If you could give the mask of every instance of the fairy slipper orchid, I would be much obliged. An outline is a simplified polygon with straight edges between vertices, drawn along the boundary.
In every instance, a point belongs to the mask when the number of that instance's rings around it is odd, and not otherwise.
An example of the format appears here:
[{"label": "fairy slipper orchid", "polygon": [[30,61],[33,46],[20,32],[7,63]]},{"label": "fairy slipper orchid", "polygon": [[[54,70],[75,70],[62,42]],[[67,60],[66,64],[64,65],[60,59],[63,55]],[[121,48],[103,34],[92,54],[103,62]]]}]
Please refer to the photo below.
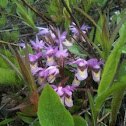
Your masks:
[{"label": "fairy slipper orchid", "polygon": [[51,46],[47,47],[46,48],[46,54],[45,52],[47,60],[46,63],[47,66],[51,66],[56,65],[55,59],[54,58],[55,54],[58,49],[57,46],[54,50]]},{"label": "fairy slipper orchid", "polygon": [[79,58],[78,60],[74,61],[71,63],[69,64],[77,64],[77,69],[76,76],[79,81],[85,80],[87,77],[88,76],[87,69],[88,68],[87,61],[86,61],[83,59]]},{"label": "fairy slipper orchid", "polygon": [[41,68],[41,70],[39,70],[38,79],[38,84],[42,86],[43,86],[47,83],[46,79],[47,75],[46,70],[47,69]]},{"label": "fairy slipper orchid", "polygon": [[76,78],[77,75],[75,73],[74,81],[73,79],[72,85],[78,87],[80,84],[80,80],[78,80],[77,76]]},{"label": "fairy slipper orchid", "polygon": [[89,60],[88,61],[88,66],[92,73],[93,80],[96,82],[99,82],[100,80],[101,70],[100,65],[101,65],[105,62],[101,61],[99,63],[97,59],[91,59]]},{"label": "fairy slipper orchid", "polygon": [[54,82],[56,78],[59,73],[59,70],[57,66],[51,66],[47,68],[45,72],[47,73],[47,79],[49,83],[53,83]]}]

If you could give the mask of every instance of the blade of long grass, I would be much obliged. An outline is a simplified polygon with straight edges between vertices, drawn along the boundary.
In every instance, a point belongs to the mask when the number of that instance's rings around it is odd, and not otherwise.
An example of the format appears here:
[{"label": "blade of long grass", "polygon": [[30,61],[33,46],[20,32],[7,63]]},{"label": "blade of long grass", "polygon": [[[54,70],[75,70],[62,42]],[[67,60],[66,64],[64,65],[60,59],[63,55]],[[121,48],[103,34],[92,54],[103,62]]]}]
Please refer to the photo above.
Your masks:
[{"label": "blade of long grass", "polygon": [[91,114],[92,120],[92,126],[96,126],[96,121],[95,108],[92,96],[89,90],[88,89],[88,94],[89,102],[91,110],[92,116]]}]

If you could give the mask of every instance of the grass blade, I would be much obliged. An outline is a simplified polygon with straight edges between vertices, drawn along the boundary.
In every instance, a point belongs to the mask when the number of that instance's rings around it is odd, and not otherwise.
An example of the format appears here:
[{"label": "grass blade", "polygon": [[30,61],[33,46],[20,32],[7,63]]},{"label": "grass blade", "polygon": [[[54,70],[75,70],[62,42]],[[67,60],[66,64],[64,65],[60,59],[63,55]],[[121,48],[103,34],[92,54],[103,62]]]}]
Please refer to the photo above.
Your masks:
[{"label": "grass blade", "polygon": [[95,108],[92,96],[90,92],[88,90],[88,94],[89,102],[90,106],[92,115],[92,126],[96,126],[96,121]]}]

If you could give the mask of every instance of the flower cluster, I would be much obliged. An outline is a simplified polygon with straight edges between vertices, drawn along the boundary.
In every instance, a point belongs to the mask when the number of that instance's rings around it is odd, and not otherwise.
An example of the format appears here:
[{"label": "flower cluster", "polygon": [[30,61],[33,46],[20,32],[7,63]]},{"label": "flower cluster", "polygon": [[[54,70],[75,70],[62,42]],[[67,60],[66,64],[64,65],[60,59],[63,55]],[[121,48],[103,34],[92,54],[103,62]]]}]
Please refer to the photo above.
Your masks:
[{"label": "flower cluster", "polygon": [[79,58],[78,60],[72,62],[71,64],[76,64],[77,66],[76,74],[75,75],[72,85],[79,86],[81,81],[86,79],[88,76],[88,69],[92,72],[92,76],[94,81],[97,82],[101,81],[100,80],[100,74],[101,72],[100,65],[103,64],[103,61],[99,62],[98,61],[97,59],[91,59],[87,61],[83,59]]},{"label": "flower cluster", "polygon": [[[55,34],[50,30],[46,28],[42,28],[38,27],[38,29],[41,31],[36,35],[36,39],[35,41],[31,40],[30,41],[32,49],[35,51],[35,54],[29,54],[29,59],[30,63],[31,71],[34,77],[35,77],[38,84],[44,87],[46,83],[47,83],[51,84],[52,88],[56,91],[59,96],[61,100],[62,104],[68,107],[72,107],[73,106],[72,93],[75,89],[78,85],[79,87],[80,82],[88,77],[88,70],[90,69],[92,73],[93,80],[97,82],[101,81],[100,80],[100,65],[104,63],[102,62],[98,62],[98,60],[96,59],[91,59],[87,61],[83,59],[80,58],[75,61],[71,62],[70,62],[72,57],[69,57],[69,52],[67,48],[65,47],[70,46],[72,46],[72,42],[71,44],[66,38],[67,34],[67,31],[65,31],[61,34],[59,29],[55,29]],[[71,87],[67,82],[67,85],[63,84],[57,85],[56,81],[56,78],[61,78],[61,80],[62,82],[65,77],[65,75],[64,70],[66,65],[72,65],[70,64],[75,64],[77,65],[77,69],[75,71],[75,76]],[[70,27],[72,28],[70,28],[76,37],[77,38],[80,36],[78,31],[74,28]],[[84,34],[87,32],[85,31],[89,28],[86,26],[84,24],[81,28]],[[25,47],[21,45],[23,48]],[[41,40],[39,39],[42,38]]]},{"label": "flower cluster", "polygon": [[56,91],[60,98],[62,104],[68,107],[72,107],[73,105],[72,95],[72,91],[76,90],[75,89],[75,87],[73,86],[68,86],[68,85],[63,88],[62,86],[58,86],[58,87],[54,85],[52,85],[53,89]]}]

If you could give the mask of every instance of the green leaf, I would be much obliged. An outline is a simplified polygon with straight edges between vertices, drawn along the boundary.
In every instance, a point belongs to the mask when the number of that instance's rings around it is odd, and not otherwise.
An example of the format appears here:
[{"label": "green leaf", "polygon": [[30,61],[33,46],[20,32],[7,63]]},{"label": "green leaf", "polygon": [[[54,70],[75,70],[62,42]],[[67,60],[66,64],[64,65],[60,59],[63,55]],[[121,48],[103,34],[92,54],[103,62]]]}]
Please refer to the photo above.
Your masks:
[{"label": "green leaf", "polygon": [[25,122],[29,124],[31,124],[35,119],[36,118],[29,117],[24,114],[20,112],[17,112],[17,114],[19,117],[21,119]]},{"label": "green leaf", "polygon": [[5,120],[0,122],[0,126],[2,126],[15,120],[16,119],[7,118],[9,119],[5,119]]},{"label": "green leaf", "polygon": [[68,49],[71,53],[81,57],[85,57],[86,55],[87,54],[83,54],[79,51],[81,50],[79,46],[75,43],[70,47],[68,47]]},{"label": "green leaf", "polygon": [[10,69],[8,69],[0,68],[0,84],[13,85],[18,84],[18,79],[17,81],[18,78],[15,71]]},{"label": "green leaf", "polygon": [[4,8],[6,8],[7,4],[8,4],[8,0],[0,0],[0,6]]},{"label": "green leaf", "polygon": [[37,29],[35,26],[33,19],[32,19],[31,15],[29,15],[26,9],[25,7],[24,9],[24,7],[20,2],[16,1],[17,8],[17,12],[20,17],[24,20],[24,22],[36,31]]},{"label": "green leaf", "polygon": [[73,118],[74,122],[74,126],[88,126],[87,122],[80,116],[75,116],[74,114]]},{"label": "green leaf", "polygon": [[116,72],[118,64],[120,60],[120,56],[122,51],[123,46],[125,42],[125,38],[126,34],[125,30],[123,28],[124,32],[120,35],[120,37],[117,41],[115,46],[108,58],[108,59],[105,64],[104,70],[102,76],[99,86],[98,91],[98,96],[101,92],[102,93],[109,88],[110,85]]},{"label": "green leaf", "polygon": [[0,67],[3,68],[10,68],[10,65],[4,60],[3,59],[0,55]]},{"label": "green leaf", "polygon": [[88,90],[88,94],[89,102],[90,106],[92,115],[91,114],[92,120],[92,126],[96,126],[96,121],[95,108],[93,99],[91,94]]},{"label": "green leaf", "polygon": [[38,113],[39,121],[41,125],[42,126],[74,126],[74,124],[72,116],[70,114],[65,108],[62,104],[59,97],[53,89],[48,85],[47,84],[43,91],[40,97],[38,108]]},{"label": "green leaf", "polygon": [[111,86],[108,90],[104,91],[101,95],[100,93],[95,100],[96,105],[95,108],[96,112],[97,110],[97,114],[99,112],[103,103],[105,102],[106,98],[107,98],[111,95],[118,90],[122,88],[125,88],[126,86],[126,82],[117,82],[113,84],[112,87]]},{"label": "green leaf", "polygon": [[[17,68],[16,66],[15,68],[15,66],[7,57],[0,53],[0,55],[12,68],[17,74],[17,75],[21,76],[19,77],[23,79],[23,77],[20,72]],[[10,55],[10,51],[9,53],[6,49],[5,52],[6,53],[7,51]]]},{"label": "green leaf", "polygon": [[117,117],[118,112],[121,104],[124,92],[126,88],[121,88],[123,89],[120,89],[115,92],[114,93],[112,103],[112,111],[110,117],[110,126],[111,126],[115,125]]}]

